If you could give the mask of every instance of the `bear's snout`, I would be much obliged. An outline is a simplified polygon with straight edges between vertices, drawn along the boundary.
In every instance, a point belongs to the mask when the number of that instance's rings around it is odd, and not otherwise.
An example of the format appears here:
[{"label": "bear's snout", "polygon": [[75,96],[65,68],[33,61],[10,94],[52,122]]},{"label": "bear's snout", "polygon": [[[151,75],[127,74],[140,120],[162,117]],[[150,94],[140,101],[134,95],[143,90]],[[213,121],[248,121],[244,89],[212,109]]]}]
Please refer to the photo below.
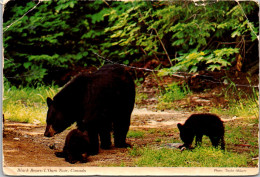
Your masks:
[{"label": "bear's snout", "polygon": [[56,132],[53,128],[52,125],[47,125],[44,135],[44,136],[49,137],[50,137],[54,136]]}]

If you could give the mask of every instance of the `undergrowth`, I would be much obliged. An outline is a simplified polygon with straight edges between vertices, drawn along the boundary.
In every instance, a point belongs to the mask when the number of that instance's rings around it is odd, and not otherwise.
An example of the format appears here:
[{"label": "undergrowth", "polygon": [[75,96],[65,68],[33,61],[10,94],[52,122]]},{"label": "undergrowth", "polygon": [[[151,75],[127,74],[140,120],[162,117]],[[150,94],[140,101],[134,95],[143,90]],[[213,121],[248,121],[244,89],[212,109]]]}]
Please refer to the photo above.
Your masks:
[{"label": "undergrowth", "polygon": [[[216,105],[212,104],[211,106],[197,106],[194,110],[206,111],[220,115],[234,116],[241,117],[259,117],[259,92],[256,88],[252,87],[249,91],[246,92],[241,89],[234,83],[231,82],[227,88],[223,88],[222,92],[218,95],[222,95],[227,102],[225,105],[220,104]],[[182,109],[175,101],[184,99],[188,95],[192,95],[192,93],[188,86],[184,84],[182,85],[175,82],[168,85],[164,90],[160,91],[161,95],[158,95],[158,101],[157,108],[158,110],[173,109],[177,110]],[[192,103],[187,102],[187,106],[185,106],[189,112],[193,105],[189,105]]]},{"label": "undergrowth", "polygon": [[157,109],[161,110],[175,108],[174,103],[172,102],[183,99],[184,98],[189,94],[191,94],[191,90],[190,90],[188,85],[184,84],[180,84],[176,82],[172,82],[174,83],[169,84],[162,90],[162,88],[159,88],[163,91],[160,92],[159,98],[159,102],[157,105]]},{"label": "undergrowth", "polygon": [[[3,111],[5,115],[6,119],[14,121],[25,122],[30,122],[37,121],[44,122],[47,110],[46,101],[46,97],[53,97],[57,93],[60,88],[54,85],[49,87],[45,86],[38,86],[37,88],[23,87],[19,88],[11,87],[7,84],[5,84],[4,90]],[[247,94],[238,89],[234,84],[223,91],[225,99],[229,101],[225,107],[221,105],[210,108],[209,112],[214,113],[220,115],[224,115],[242,117],[259,117],[259,103],[258,101],[259,91],[252,87],[252,94]],[[188,95],[192,94],[190,90],[187,85],[182,85],[175,83],[173,83],[168,85],[165,89],[160,91],[160,95],[157,95],[158,99],[157,110],[172,109],[176,109],[179,107],[174,102],[175,100],[179,100],[184,98]],[[136,96],[136,104],[141,104],[142,100],[146,100],[149,96],[147,94],[138,92]],[[203,108],[199,108],[199,110],[203,110]]]},{"label": "undergrowth", "polygon": [[188,86],[184,84],[180,85],[178,83],[174,82],[170,84],[165,88],[165,92],[162,95],[160,99],[160,101],[167,102],[175,101],[176,100],[180,100],[184,98],[187,94],[191,93],[191,92]]},{"label": "undergrowth", "polygon": [[232,85],[230,86],[223,91],[225,99],[229,101],[226,107],[224,108],[220,106],[214,107],[211,108],[211,112],[222,115],[227,115],[241,117],[259,117],[259,91],[253,87],[251,88],[251,92],[250,94],[243,91],[237,88],[238,87],[234,84],[230,84]]},{"label": "undergrowth", "polygon": [[59,90],[57,86],[53,86],[49,87],[45,86],[38,86],[37,88],[23,87],[20,88],[12,87],[6,84],[4,87],[3,111],[3,115],[4,114],[6,119],[13,121],[31,123],[35,122],[36,123],[44,123],[46,119],[47,107],[46,100],[47,96],[52,98],[58,91]]}]

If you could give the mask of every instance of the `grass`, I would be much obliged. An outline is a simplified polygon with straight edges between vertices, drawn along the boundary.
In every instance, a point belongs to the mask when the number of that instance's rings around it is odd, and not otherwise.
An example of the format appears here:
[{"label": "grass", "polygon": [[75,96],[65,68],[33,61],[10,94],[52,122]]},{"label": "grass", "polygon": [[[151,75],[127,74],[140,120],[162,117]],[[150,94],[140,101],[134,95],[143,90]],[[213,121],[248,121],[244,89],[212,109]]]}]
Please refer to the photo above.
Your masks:
[{"label": "grass", "polygon": [[174,101],[184,99],[187,95],[192,93],[188,85],[184,84],[181,84],[177,82],[173,82],[170,84],[168,84],[163,90],[160,86],[159,90],[160,90],[158,97],[159,103],[158,101],[157,108],[158,110],[173,109],[178,109],[178,107],[175,103],[174,105]]},{"label": "grass", "polygon": [[129,154],[134,157],[139,156],[135,161],[135,165],[139,167],[247,167],[247,157],[244,155],[231,152],[224,152],[221,150],[210,147],[204,147],[196,148],[192,151],[186,150],[182,152],[179,150],[163,148],[159,149],[155,149],[151,147],[143,147],[145,148],[134,149],[136,148],[131,149]]},{"label": "grass", "polygon": [[127,135],[127,138],[143,138],[145,133],[145,132],[142,131],[130,130]]},{"label": "grass", "polygon": [[[151,144],[142,147],[135,145],[129,150],[129,154],[134,160],[133,166],[144,167],[257,167],[258,163],[258,160],[252,160],[259,156],[258,141],[258,128],[259,120],[256,118],[244,119],[246,118],[225,122],[225,134],[226,150],[224,151],[217,149],[213,148],[210,141],[208,137],[203,136],[203,142],[201,147],[197,147],[191,151],[189,150],[185,150],[182,152],[178,149],[174,149],[166,148],[162,145],[161,147],[155,146]],[[171,142],[180,143],[181,141],[176,139]],[[154,133],[155,131],[153,128],[150,132]],[[176,128],[171,132],[175,132]]]},{"label": "grass", "polygon": [[[40,86],[36,88],[24,87],[26,88],[19,88],[11,87],[7,84],[5,84],[4,90],[3,111],[5,115],[6,119],[14,121],[25,122],[30,122],[37,121],[44,122],[47,110],[46,101],[46,97],[52,97],[58,92],[59,88],[56,86]],[[259,93],[256,89],[252,88],[252,94],[249,95],[244,93],[238,89],[234,86],[222,91],[224,92],[225,99],[229,101],[226,107],[217,106],[209,108],[209,112],[214,113],[218,115],[224,115],[242,117],[259,117],[259,103],[258,99]],[[174,82],[168,85],[165,89],[164,92],[160,91],[159,99],[159,103],[157,105],[157,109],[161,110],[168,109],[180,109],[178,105],[172,101],[177,100],[185,98],[186,94],[192,94],[187,85],[181,85]],[[146,100],[149,96],[145,93],[137,92],[136,99],[136,104],[142,104],[142,100]],[[200,109],[204,110],[205,106]]]},{"label": "grass", "polygon": [[191,93],[190,89],[189,89],[188,85],[184,85],[186,84],[179,85],[178,83],[174,82],[170,84],[165,88],[165,92],[161,97],[161,101],[166,102],[171,102],[176,100],[180,100],[184,98],[187,94]]},{"label": "grass", "polygon": [[163,91],[162,94],[159,99],[160,102],[164,102],[169,103],[176,100],[180,100],[184,98],[186,95],[191,93],[190,89],[189,89],[188,85],[183,84],[181,85],[178,83],[174,82],[166,86],[164,93]]},{"label": "grass", "polygon": [[247,98],[243,99],[229,99],[228,108],[215,107],[211,108],[211,112],[216,114],[233,116],[242,117],[259,117],[259,104],[258,99],[256,102],[255,98]]},{"label": "grass", "polygon": [[231,144],[244,144],[252,146],[258,146],[258,139],[252,137],[252,135],[258,132],[258,126],[259,122],[258,118],[249,118],[247,119],[237,120],[236,122],[232,121],[227,122],[225,125],[225,131],[229,133],[227,133],[225,134],[225,138],[228,143]]},{"label": "grass", "polygon": [[59,88],[54,86],[50,87],[42,86],[35,88],[28,88],[30,87],[22,88],[10,87],[7,85],[5,85],[4,90],[3,111],[3,115],[4,113],[6,119],[13,121],[31,123],[35,122],[40,123],[44,123],[46,119],[47,108],[46,99],[48,97],[52,97],[58,92]]},{"label": "grass", "polygon": [[241,117],[259,117],[259,91],[253,87],[251,88],[251,92],[247,93],[241,90],[233,83],[231,83],[230,86],[223,90],[224,95],[226,100],[228,100],[228,104],[226,108],[220,107],[221,106],[211,108],[211,112],[218,114],[225,115],[229,115]]},{"label": "grass", "polygon": [[135,103],[138,104],[142,104],[143,100],[144,100],[148,99],[148,95],[144,93],[138,92],[136,94]]}]

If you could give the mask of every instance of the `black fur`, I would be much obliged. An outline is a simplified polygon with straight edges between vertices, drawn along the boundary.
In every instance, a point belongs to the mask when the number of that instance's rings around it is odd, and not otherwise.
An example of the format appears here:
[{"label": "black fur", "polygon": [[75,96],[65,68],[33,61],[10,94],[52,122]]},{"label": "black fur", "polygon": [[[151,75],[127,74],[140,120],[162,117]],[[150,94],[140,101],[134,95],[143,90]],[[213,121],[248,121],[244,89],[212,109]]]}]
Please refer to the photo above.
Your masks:
[{"label": "black fur", "polygon": [[89,139],[87,132],[88,131],[82,132],[77,129],[73,129],[75,130],[70,131],[66,138],[65,144],[62,152],[57,152],[54,154],[58,157],[65,158],[66,161],[70,163],[75,163],[79,160],[82,164],[83,163],[87,162],[87,158],[89,155],[90,148]]},{"label": "black fur", "polygon": [[191,148],[192,143],[195,136],[196,136],[196,146],[201,144],[203,135],[205,135],[209,137],[211,141],[213,146],[217,147],[219,144],[223,150],[225,149],[224,134],[224,126],[222,120],[217,116],[213,114],[192,114],[186,121],[183,125],[179,123],[177,125],[179,129],[181,138],[184,143],[183,147],[184,146],[188,148]]},{"label": "black fur", "polygon": [[97,155],[99,147],[98,135],[100,136],[101,144],[101,148],[106,149],[110,148],[111,144],[111,138],[110,133],[113,126],[115,146],[118,147],[126,147],[131,146],[125,142],[126,137],[130,124],[130,119],[135,100],[135,85],[132,78],[126,70],[121,65],[106,65],[93,74],[81,74],[67,84],[53,99],[47,98],[48,109],[46,130],[44,135],[49,137],[61,132],[72,124],[72,123],[76,121],[79,130],[84,131],[88,131],[90,142],[92,148],[91,153]]}]

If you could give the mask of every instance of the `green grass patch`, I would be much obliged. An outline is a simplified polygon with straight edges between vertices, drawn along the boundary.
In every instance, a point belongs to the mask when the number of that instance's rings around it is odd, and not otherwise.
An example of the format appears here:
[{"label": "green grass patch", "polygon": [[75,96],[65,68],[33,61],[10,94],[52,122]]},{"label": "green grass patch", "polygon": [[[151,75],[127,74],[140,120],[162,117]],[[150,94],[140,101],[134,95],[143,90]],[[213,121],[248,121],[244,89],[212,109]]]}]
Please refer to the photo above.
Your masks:
[{"label": "green grass patch", "polygon": [[228,105],[224,108],[220,106],[211,108],[211,112],[218,114],[224,115],[228,115],[242,117],[254,117],[258,118],[259,116],[259,91],[253,87],[251,89],[251,93],[247,93],[238,89],[234,83],[230,83],[232,84],[227,89],[223,90],[224,94],[226,100],[228,100]]},{"label": "green grass patch", "polygon": [[174,82],[170,84],[165,88],[165,92],[162,95],[160,99],[160,101],[167,102],[171,102],[176,100],[180,100],[184,98],[187,94],[191,93],[191,92],[188,86],[184,84],[180,85],[178,83]]},{"label": "green grass patch", "polygon": [[167,87],[164,87],[166,88],[159,93],[161,93],[159,96],[159,101],[157,105],[157,109],[161,110],[168,109],[178,109],[178,106],[175,106],[177,105],[173,103],[173,101],[180,100],[184,98],[189,94],[191,94],[191,91],[188,86],[189,85],[183,84],[182,85],[176,82],[174,82],[172,83],[167,85]]},{"label": "green grass patch", "polygon": [[[207,136],[203,136],[203,141],[201,147],[197,147],[191,151],[189,150],[185,150],[182,152],[178,149],[173,149],[165,148],[166,141],[161,144],[161,149],[157,146],[150,144],[144,147],[142,146],[134,145],[133,148],[129,149],[129,155],[134,158],[134,162],[133,166],[144,167],[256,167],[258,164],[258,160],[256,159],[259,155],[258,142],[258,128],[259,120],[256,118],[245,118],[243,119],[238,119],[226,122],[225,123],[225,137],[226,149],[227,150],[223,151],[219,149],[213,148],[210,140]],[[175,143],[179,143],[182,141],[178,138],[173,138],[168,142]],[[160,134],[160,130],[156,129],[152,129],[147,132],[153,133]],[[158,142],[162,142],[162,139],[157,138],[153,141]],[[195,139],[192,145],[195,146]]]},{"label": "green grass patch", "polygon": [[42,123],[44,123],[46,119],[47,108],[46,99],[48,97],[52,97],[58,92],[59,88],[54,86],[49,87],[45,86],[40,86],[36,88],[32,88],[28,87],[22,88],[10,87],[7,85],[5,85],[4,89],[3,112],[5,116],[6,119],[13,121],[21,122],[32,123],[35,121]]},{"label": "green grass patch", "polygon": [[148,95],[146,93],[136,92],[136,96],[135,101],[136,104],[141,104],[143,101],[144,100],[148,99]]},{"label": "green grass patch", "polygon": [[259,122],[258,118],[251,118],[249,119],[238,120],[235,122],[231,122],[233,121],[227,122],[225,124],[225,138],[226,144],[233,144],[231,145],[238,144],[244,144],[252,146],[258,146],[258,137],[257,139],[258,131],[258,126]]},{"label": "green grass patch", "polygon": [[211,108],[211,112],[217,114],[233,116],[242,117],[259,117],[259,103],[253,98],[244,98],[246,99],[233,100],[229,100],[229,103],[227,108],[217,107],[213,107]]},{"label": "green grass patch", "polygon": [[135,166],[142,167],[246,167],[248,162],[247,156],[243,154],[238,154],[231,152],[224,152],[221,150],[209,147],[204,147],[196,148],[192,151],[186,150],[182,152],[178,150],[164,148],[158,149],[154,149],[150,147],[146,147],[142,148],[134,148],[130,150],[129,154],[134,157],[138,156],[135,161]]},{"label": "green grass patch", "polygon": [[143,138],[145,133],[145,132],[142,131],[130,130],[127,135],[128,138]]}]

